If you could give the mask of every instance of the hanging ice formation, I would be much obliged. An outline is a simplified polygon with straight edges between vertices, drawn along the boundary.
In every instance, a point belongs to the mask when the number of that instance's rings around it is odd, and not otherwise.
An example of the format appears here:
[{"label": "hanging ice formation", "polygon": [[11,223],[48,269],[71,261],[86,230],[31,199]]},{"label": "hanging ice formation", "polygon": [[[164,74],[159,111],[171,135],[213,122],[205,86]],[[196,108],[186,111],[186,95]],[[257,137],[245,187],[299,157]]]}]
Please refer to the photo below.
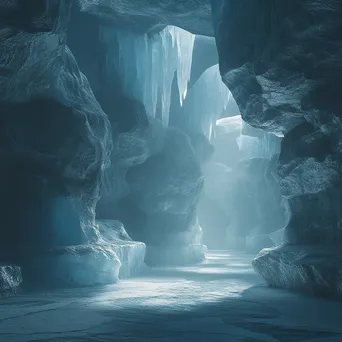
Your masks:
[{"label": "hanging ice formation", "polygon": [[190,77],[192,61],[192,57],[195,35],[177,27],[168,26],[157,34],[152,35],[150,34],[138,35],[131,33],[102,29],[102,38],[105,42],[109,42],[116,38],[119,48],[119,63],[118,67],[121,79],[123,82],[124,92],[143,103],[148,114],[153,117],[159,116],[164,125],[168,125],[171,96],[171,91],[173,79],[177,75],[178,86],[181,106],[187,93],[187,88]]}]

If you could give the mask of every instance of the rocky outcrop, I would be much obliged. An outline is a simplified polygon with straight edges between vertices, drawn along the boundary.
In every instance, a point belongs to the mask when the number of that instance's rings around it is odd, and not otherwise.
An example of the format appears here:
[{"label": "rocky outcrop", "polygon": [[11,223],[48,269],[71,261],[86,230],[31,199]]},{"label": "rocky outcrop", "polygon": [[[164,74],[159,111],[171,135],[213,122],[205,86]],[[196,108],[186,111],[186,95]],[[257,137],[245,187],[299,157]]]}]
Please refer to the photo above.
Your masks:
[{"label": "rocky outcrop", "polygon": [[322,245],[318,246],[309,244],[311,245],[282,245],[275,248],[268,249],[264,249],[253,262],[254,269],[261,274],[268,282],[272,287],[282,287],[291,290],[297,290],[307,293],[325,297],[335,296],[342,297],[342,284],[341,277],[342,261],[340,249],[336,246],[335,247]]},{"label": "rocky outcrop", "polygon": [[[60,1],[31,1],[1,2],[0,58],[0,148],[2,157],[1,176],[2,181],[0,210],[2,219],[0,249],[0,260],[6,263],[14,263],[23,267],[24,280],[31,279],[38,266],[43,264],[54,278],[65,265],[59,263],[61,254],[75,261],[79,267],[78,272],[85,271],[77,255],[85,256],[91,249],[94,262],[105,259],[109,268],[113,266],[104,247],[99,247],[100,239],[99,230],[95,223],[95,208],[102,187],[104,171],[110,163],[112,144],[110,124],[106,115],[95,98],[86,77],[79,69],[76,60],[66,44],[67,27],[71,2],[66,0]],[[100,262],[93,267],[97,272],[104,265]],[[112,258],[118,260],[114,250]],[[48,255],[48,251],[59,251]]]},{"label": "rocky outcrop", "polygon": [[[156,247],[151,255],[156,255],[156,250],[169,248],[173,254],[178,254],[177,250],[193,244],[200,243],[201,230],[196,221],[196,209],[203,183],[200,165],[192,147],[189,138],[183,133],[173,128],[169,128],[163,133],[161,143],[157,140],[153,130],[145,135],[138,135],[138,132],[127,133],[124,145],[127,153],[123,154],[121,161],[116,165],[119,169],[113,179],[119,179],[122,174],[122,183],[126,188],[126,193],[115,201],[111,200],[106,201],[106,205],[101,208],[100,216],[107,218],[113,216],[123,222],[128,232],[133,239],[145,242],[148,248],[151,246]],[[156,147],[160,143],[160,151],[153,150],[152,146]],[[165,128],[158,126],[160,135]],[[197,262],[203,260],[203,253]],[[117,151],[122,153],[122,148]],[[148,153],[141,154],[144,150]]]},{"label": "rocky outcrop", "polygon": [[213,36],[213,31],[211,17],[211,5],[209,0],[199,0],[189,1],[185,0],[177,1],[161,0],[163,1],[143,0],[138,3],[134,0],[115,1],[113,0],[78,0],[81,11],[100,16],[113,24],[125,29],[138,31],[140,33],[152,30],[158,30],[168,25],[178,26],[192,33]]},{"label": "rocky outcrop", "polygon": [[[277,134],[284,134],[278,166],[279,182],[283,196],[288,200],[291,216],[290,221],[286,228],[286,239],[291,245],[277,253],[278,262],[272,262],[275,252],[267,251],[256,260],[257,268],[265,277],[269,283],[282,287],[288,287],[285,279],[296,277],[298,269],[292,257],[303,246],[310,246],[306,253],[314,255],[315,248],[335,248],[341,245],[341,175],[341,110],[342,104],[339,92],[342,82],[341,64],[342,26],[340,19],[342,12],[342,4],[335,0],[325,1],[277,2],[264,0],[244,2],[223,1],[213,1],[213,16],[222,77],[239,105],[243,119],[253,126],[267,130]],[[303,277],[300,284],[294,281],[292,288],[310,288],[311,284],[307,277]],[[327,282],[326,292],[336,293],[334,282]],[[312,263],[313,258],[307,258],[306,267],[315,267]],[[327,276],[334,276],[335,272],[326,267]],[[276,266],[283,263],[288,265],[284,268]]]}]

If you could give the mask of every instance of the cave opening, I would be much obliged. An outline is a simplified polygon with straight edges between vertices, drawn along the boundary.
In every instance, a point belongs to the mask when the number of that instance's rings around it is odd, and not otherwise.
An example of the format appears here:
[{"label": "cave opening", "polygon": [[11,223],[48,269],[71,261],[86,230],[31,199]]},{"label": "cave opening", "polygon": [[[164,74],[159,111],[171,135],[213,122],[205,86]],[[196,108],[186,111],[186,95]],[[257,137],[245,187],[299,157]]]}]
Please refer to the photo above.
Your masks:
[{"label": "cave opening", "polygon": [[[130,121],[129,129],[119,132],[116,143],[121,146],[131,141],[135,144],[130,151],[125,153],[118,152],[119,165],[115,176],[117,188],[113,189],[111,196],[102,198],[97,208],[98,218],[117,219],[122,222],[133,239],[145,242],[148,246],[185,245],[191,243],[190,235],[197,243],[202,236],[202,243],[210,249],[234,249],[256,253],[265,247],[270,247],[281,243],[288,215],[286,203],[282,198],[276,179],[276,162],[280,149],[281,138],[253,127],[243,121],[237,104],[220,76],[219,61],[215,39],[207,36],[196,35],[177,27],[171,26],[160,28],[142,36],[134,33],[101,26],[99,29],[103,50],[108,51],[106,73],[110,75],[108,82],[116,81],[116,88],[120,87],[119,96],[136,105],[119,107],[126,115],[114,113],[111,118],[117,127],[122,127],[121,120]],[[183,240],[185,234],[188,238]]]}]

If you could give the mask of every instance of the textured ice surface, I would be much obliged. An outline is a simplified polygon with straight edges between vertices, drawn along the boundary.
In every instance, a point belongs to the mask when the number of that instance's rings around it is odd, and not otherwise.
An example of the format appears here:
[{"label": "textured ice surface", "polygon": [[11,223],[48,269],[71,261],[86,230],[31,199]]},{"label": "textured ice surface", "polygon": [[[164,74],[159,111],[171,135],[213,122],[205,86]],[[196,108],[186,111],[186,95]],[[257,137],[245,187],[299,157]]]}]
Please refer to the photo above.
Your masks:
[{"label": "textured ice surface", "polygon": [[0,265],[0,297],[4,295],[10,294],[16,291],[16,290],[20,285],[22,281],[22,278],[21,269],[19,266],[7,265]]},{"label": "textured ice surface", "polygon": [[338,247],[326,245],[282,245],[274,248],[269,248],[262,250],[254,260],[253,265],[256,271],[261,274],[266,281],[272,286],[277,287],[300,291],[313,294],[327,296],[342,296],[342,255]]},{"label": "textured ice surface", "polygon": [[86,286],[115,283],[121,278],[126,278],[140,273],[144,267],[145,247],[144,243],[134,241],[129,237],[121,223],[117,221],[105,220],[99,220],[97,223],[100,239],[96,244],[81,245],[55,248],[39,252],[35,256],[34,260],[27,265],[26,269],[32,281],[39,280],[51,284],[65,286]]},{"label": "textured ice surface", "polygon": [[[119,57],[119,69],[123,82],[124,92],[128,95],[142,102],[145,106],[148,115],[160,118],[165,126],[168,124],[171,99],[171,89],[175,74],[177,77],[180,104],[182,104],[187,92],[187,88],[190,77],[192,61],[192,57],[195,35],[177,27],[167,26],[164,30],[153,35],[149,34],[139,35],[125,31],[115,31],[102,27],[101,32],[102,40],[110,45],[114,38],[118,40],[120,54]],[[107,60],[109,71],[114,61]]]},{"label": "textured ice surface", "polygon": [[342,304],[337,302],[321,300],[267,287],[261,284],[261,279],[253,270],[250,264],[251,256],[218,251],[208,253],[207,263],[190,267],[173,267],[149,269],[143,277],[123,281],[111,286],[78,289],[28,294],[1,301],[0,320],[0,334],[2,342],[98,342],[128,341],[141,342],[302,342],[340,342],[342,338],[341,314]]},{"label": "textured ice surface", "polygon": [[118,221],[108,220],[98,220],[97,222],[101,235],[106,242],[110,244],[111,248],[113,249],[117,256],[120,261],[121,265],[119,272],[119,278],[123,279],[126,278],[138,275],[142,271],[145,266],[144,261],[145,257],[145,253],[146,247],[144,243],[140,242],[133,241],[126,232],[122,223]]},{"label": "textured ice surface", "polygon": [[211,0],[143,0],[139,1],[133,0],[75,0],[80,6],[82,11],[103,17],[108,21],[119,27],[130,30],[134,30],[138,32],[144,32],[167,25],[172,25],[183,28],[187,31],[197,34],[209,36],[214,36],[211,14]]},{"label": "textured ice surface", "polygon": [[146,256],[145,260],[147,264],[151,266],[172,265],[187,265],[196,264],[202,262],[206,259],[206,246],[198,244],[191,244],[193,245],[179,246],[160,246],[156,247],[152,246],[148,246],[146,250]]},{"label": "textured ice surface", "polygon": [[121,264],[113,248],[108,245],[95,245],[84,245],[55,248],[38,254],[35,259],[31,261],[26,270],[29,274],[30,282],[36,281],[37,282],[47,283],[56,286],[88,286],[104,284],[109,284],[117,282],[119,278],[119,272]]}]

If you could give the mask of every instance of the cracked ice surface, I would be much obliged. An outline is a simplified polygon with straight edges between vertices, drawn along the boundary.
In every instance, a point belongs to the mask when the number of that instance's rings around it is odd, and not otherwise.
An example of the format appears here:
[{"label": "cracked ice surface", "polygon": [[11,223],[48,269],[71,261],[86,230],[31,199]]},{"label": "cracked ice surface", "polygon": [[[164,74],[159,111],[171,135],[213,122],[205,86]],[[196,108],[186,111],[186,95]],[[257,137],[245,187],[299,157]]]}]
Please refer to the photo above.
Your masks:
[{"label": "cracked ice surface", "polygon": [[172,26],[168,26],[157,34],[152,35],[150,34],[138,35],[124,31],[115,31],[102,28],[101,31],[102,40],[106,42],[111,42],[115,34],[119,45],[119,67],[124,88],[124,92],[129,95],[142,102],[145,106],[148,115],[160,118],[164,125],[167,126],[169,121],[169,114],[171,99],[171,90],[174,77],[177,76],[180,104],[182,105],[187,93],[187,89],[190,78],[192,62],[192,57],[195,35],[177,27]]},{"label": "cracked ice surface", "polygon": [[265,287],[250,265],[252,256],[217,251],[208,253],[207,262],[193,267],[156,268],[149,271],[142,277],[123,281],[115,285],[96,288],[66,290],[41,294],[25,294],[7,299],[1,301],[0,320],[0,341],[9,342],[99,342],[125,341],[148,342],[181,342],[185,341],[208,342],[335,342],[342,341],[342,328],[339,318],[342,312],[342,303],[320,300]]}]

